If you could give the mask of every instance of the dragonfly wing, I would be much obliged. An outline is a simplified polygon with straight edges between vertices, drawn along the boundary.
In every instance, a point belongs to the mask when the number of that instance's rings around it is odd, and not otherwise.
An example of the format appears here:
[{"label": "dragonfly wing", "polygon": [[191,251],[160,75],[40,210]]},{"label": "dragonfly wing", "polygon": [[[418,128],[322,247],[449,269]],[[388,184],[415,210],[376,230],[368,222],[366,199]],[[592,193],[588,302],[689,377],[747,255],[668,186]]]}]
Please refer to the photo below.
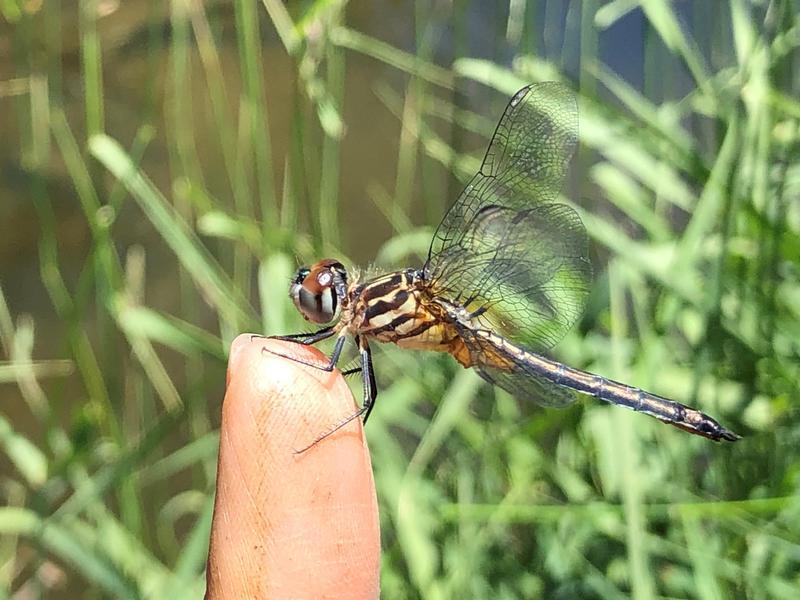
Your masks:
[{"label": "dragonfly wing", "polygon": [[581,315],[588,294],[591,277],[586,230],[577,213],[568,206],[555,202],[577,141],[577,107],[572,92],[561,83],[546,83],[528,86],[516,94],[507,107],[494,135],[480,170],[445,216],[434,237],[423,273],[434,292],[477,313],[478,325],[491,329],[529,348],[544,350],[556,344]]},{"label": "dragonfly wing", "polygon": [[551,202],[556,199],[563,184],[569,161],[575,150],[578,138],[578,120],[577,105],[573,94],[569,88],[557,82],[547,82],[527,86],[518,92],[510,101],[496,129],[479,172],[448,211],[437,229],[429,251],[428,262],[436,264],[438,254],[459,243],[461,236],[480,209],[488,203],[498,204],[515,209],[525,209],[537,203]]},{"label": "dragonfly wing", "polygon": [[563,408],[577,400],[577,393],[568,388],[557,385],[543,377],[509,352],[505,352],[476,335],[468,328],[459,327],[461,336],[469,350],[473,366],[481,377],[489,383],[500,387],[516,398],[525,401],[531,401],[543,407]]},{"label": "dragonfly wing", "polygon": [[576,399],[576,393],[569,389],[558,386],[536,374],[521,372],[514,372],[504,371],[485,365],[475,367],[478,374],[486,381],[503,389],[519,400],[531,401],[543,407],[558,408],[563,408],[573,403]]}]

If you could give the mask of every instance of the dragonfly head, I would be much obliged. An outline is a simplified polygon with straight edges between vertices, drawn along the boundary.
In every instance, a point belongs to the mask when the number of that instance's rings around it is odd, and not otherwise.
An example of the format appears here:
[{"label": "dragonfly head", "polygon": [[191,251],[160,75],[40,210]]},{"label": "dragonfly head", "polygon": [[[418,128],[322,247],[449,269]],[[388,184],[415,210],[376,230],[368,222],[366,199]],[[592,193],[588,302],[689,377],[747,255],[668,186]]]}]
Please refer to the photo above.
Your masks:
[{"label": "dragonfly head", "polygon": [[330,323],[338,317],[342,302],[346,300],[347,286],[347,274],[343,265],[335,259],[324,259],[309,267],[300,267],[291,282],[289,294],[298,310],[306,320],[320,324]]}]

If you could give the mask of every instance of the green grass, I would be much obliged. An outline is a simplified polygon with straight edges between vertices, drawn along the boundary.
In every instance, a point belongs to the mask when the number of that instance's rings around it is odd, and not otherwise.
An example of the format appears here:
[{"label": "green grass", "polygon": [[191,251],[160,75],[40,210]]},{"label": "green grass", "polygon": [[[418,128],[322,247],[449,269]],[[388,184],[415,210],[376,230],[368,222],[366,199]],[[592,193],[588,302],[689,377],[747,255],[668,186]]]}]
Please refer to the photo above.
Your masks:
[{"label": "green grass", "polygon": [[[201,594],[213,495],[219,415],[228,343],[241,331],[290,332],[302,328],[283,287],[298,263],[324,256],[356,257],[385,268],[420,264],[438,219],[476,167],[507,97],[530,80],[566,80],[580,97],[581,146],[567,192],[589,231],[597,276],[585,316],[554,352],[562,360],[702,408],[745,437],[735,445],[712,444],[631,412],[588,401],[561,411],[520,405],[444,356],[421,356],[387,347],[376,354],[381,396],[368,430],[381,511],[383,598],[796,598],[800,593],[800,111],[797,75],[800,7],[796,1],[683,3],[626,1],[570,3],[562,24],[561,2],[511,0],[506,12],[474,14],[477,6],[416,3],[404,49],[365,28],[356,11],[331,2],[195,3],[122,3],[116,14],[98,17],[95,1],[75,6],[0,1],[1,39],[11,50],[0,78],[6,218],[31,205],[39,234],[30,264],[40,281],[36,296],[22,296],[11,269],[0,277],[0,461],[0,594],[26,591],[48,597],[196,597]],[[604,62],[603,48],[632,11],[645,16],[642,86],[633,86]],[[386,170],[366,168],[377,153]],[[476,18],[485,41],[473,41]],[[370,217],[369,232],[352,222]],[[368,109],[376,123],[358,122]],[[439,48],[442,30],[453,44]]]}]

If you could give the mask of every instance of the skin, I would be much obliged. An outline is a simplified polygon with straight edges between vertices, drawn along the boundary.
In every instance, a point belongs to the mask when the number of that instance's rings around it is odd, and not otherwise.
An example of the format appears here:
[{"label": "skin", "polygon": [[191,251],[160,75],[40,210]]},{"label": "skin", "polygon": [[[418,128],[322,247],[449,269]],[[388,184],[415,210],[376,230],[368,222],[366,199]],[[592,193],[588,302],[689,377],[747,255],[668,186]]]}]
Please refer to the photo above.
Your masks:
[{"label": "skin", "polygon": [[361,424],[358,419],[301,454],[294,453],[356,409],[351,392],[337,369],[330,374],[265,351],[265,349],[323,364],[328,359],[315,348],[245,335],[240,336],[232,343],[228,367],[227,388],[223,405],[216,496],[207,569],[207,598],[377,598],[379,594],[379,563],[380,547],[377,502],[370,460]]}]

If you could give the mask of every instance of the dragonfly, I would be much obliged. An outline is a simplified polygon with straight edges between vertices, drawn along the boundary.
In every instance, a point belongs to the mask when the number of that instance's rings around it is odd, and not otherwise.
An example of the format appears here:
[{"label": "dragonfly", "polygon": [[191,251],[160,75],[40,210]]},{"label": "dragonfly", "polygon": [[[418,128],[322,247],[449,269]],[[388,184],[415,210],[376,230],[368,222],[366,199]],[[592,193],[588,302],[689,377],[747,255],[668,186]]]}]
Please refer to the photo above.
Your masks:
[{"label": "dragonfly", "polygon": [[683,430],[716,441],[734,441],[741,438],[704,413],[671,399],[548,359],[544,354],[560,341],[581,316],[588,296],[592,277],[587,232],[577,212],[558,198],[578,139],[578,110],[575,96],[567,86],[556,81],[526,85],[511,98],[497,126],[481,166],[437,227],[423,268],[409,268],[363,280],[358,272],[349,273],[338,259],[326,259],[299,269],[291,282],[288,295],[306,320],[324,327],[315,332],[274,337],[307,345],[336,337],[329,361],[316,363],[295,357],[287,357],[329,372],[336,367],[347,338],[355,339],[361,365],[347,373],[362,371],[363,400],[360,408],[319,437],[319,441],[358,417],[368,420],[378,394],[369,341],[390,342],[404,348],[449,352],[462,366],[473,368],[484,380],[509,392],[514,397],[548,407],[565,407],[583,395],[649,415]]}]

